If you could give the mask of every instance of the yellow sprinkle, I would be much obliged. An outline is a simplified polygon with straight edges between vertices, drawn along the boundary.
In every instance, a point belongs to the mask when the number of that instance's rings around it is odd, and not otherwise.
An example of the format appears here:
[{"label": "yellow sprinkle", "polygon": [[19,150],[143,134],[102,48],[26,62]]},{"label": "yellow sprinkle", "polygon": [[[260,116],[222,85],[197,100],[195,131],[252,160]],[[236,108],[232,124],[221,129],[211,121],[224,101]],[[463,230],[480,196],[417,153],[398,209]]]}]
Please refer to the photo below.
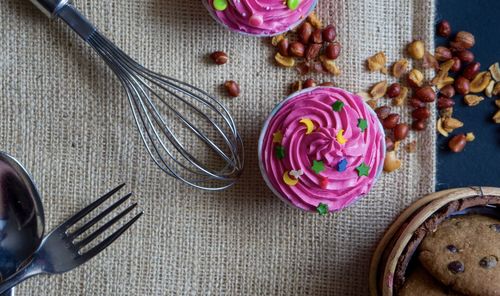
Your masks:
[{"label": "yellow sprinkle", "polygon": [[283,138],[283,133],[282,135],[281,131],[276,131],[278,132],[273,133],[273,143],[281,143]]},{"label": "yellow sprinkle", "polygon": [[344,134],[344,130],[343,129],[339,131],[336,136],[336,140],[341,144],[344,145],[347,141],[344,137],[343,132]]}]

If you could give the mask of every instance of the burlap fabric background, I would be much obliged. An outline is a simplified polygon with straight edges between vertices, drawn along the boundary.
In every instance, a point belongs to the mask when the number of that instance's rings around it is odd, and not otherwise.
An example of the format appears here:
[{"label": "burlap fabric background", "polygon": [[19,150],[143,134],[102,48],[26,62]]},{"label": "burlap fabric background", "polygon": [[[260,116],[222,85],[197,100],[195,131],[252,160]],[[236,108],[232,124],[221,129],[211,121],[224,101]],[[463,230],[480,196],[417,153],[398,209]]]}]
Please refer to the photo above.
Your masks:
[{"label": "burlap fabric background", "polygon": [[[221,95],[219,85],[228,78],[240,81],[242,96],[233,100],[224,98],[236,118],[247,148],[247,167],[241,183],[224,193],[206,193],[187,188],[163,174],[150,161],[140,141],[120,85],[95,54],[62,23],[50,21],[26,0],[3,0],[0,4],[0,148],[16,156],[29,168],[40,187],[46,212],[47,231],[98,196],[121,182],[127,182],[127,190],[133,190],[145,214],[131,230],[105,252],[81,268],[61,276],[36,277],[18,287],[19,295],[366,295],[369,258],[375,244],[396,214],[412,201],[433,190],[435,181],[434,129],[410,137],[418,141],[418,154],[404,154],[402,170],[390,175],[384,174],[370,195],[342,213],[325,217],[304,213],[286,206],[266,188],[260,176],[256,161],[256,143],[261,125],[271,108],[285,96],[290,82],[298,79],[295,71],[275,67],[272,63],[270,46],[263,39],[246,37],[226,31],[212,20],[198,0],[76,1],[76,5],[111,39],[148,67],[192,83]],[[414,38],[421,38],[433,47],[434,0],[404,0],[320,0],[317,11],[325,21],[338,23],[343,52],[339,63],[344,73],[334,81],[341,87],[357,92],[384,78],[381,74],[367,74],[363,65],[365,58],[382,49],[392,62],[403,54],[403,46]],[[227,50],[232,62],[221,67],[205,63],[206,54],[219,49]]]}]

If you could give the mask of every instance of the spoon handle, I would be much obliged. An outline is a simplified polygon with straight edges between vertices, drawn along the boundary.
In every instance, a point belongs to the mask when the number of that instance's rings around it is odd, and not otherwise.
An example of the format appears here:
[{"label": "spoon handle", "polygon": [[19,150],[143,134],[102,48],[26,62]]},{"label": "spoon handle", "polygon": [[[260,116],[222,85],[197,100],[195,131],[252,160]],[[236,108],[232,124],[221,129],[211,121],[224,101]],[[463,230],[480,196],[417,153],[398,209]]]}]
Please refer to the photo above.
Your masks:
[{"label": "spoon handle", "polygon": [[1,296],[14,296],[15,292],[15,288],[11,288],[11,289],[0,295]]},{"label": "spoon handle", "polygon": [[41,273],[41,272],[36,263],[35,264],[36,260],[33,260],[30,264],[16,273],[6,279],[2,282],[0,284],[0,295],[1,295],[6,292],[10,293],[9,289],[11,289],[20,283],[29,278],[37,274]]}]

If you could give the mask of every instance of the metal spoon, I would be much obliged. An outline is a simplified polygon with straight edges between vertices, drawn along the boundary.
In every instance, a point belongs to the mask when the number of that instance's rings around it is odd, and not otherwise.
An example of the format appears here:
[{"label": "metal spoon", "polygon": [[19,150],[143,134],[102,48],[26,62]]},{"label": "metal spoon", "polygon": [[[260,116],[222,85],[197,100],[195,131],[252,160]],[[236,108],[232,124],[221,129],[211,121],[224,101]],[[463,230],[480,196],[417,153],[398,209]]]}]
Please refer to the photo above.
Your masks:
[{"label": "metal spoon", "polygon": [[[0,152],[0,279],[8,277],[22,267],[39,246],[43,237],[44,229],[44,214],[40,196],[30,175],[24,167],[14,158],[6,153]],[[2,295],[13,295],[13,288],[12,290]]]}]

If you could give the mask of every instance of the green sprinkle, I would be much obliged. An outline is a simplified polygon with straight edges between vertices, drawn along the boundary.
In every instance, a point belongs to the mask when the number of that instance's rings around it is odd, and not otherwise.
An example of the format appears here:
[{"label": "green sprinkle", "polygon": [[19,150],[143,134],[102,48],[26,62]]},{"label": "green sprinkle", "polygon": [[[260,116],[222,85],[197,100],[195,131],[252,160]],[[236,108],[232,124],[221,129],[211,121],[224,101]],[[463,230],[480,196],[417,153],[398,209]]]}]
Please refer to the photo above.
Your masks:
[{"label": "green sprinkle", "polygon": [[317,209],[316,207],[318,213],[322,216],[323,216],[327,215],[329,211],[328,206],[328,205],[321,203],[317,206]]},{"label": "green sprinkle", "polygon": [[357,167],[356,166],[356,170],[358,171],[358,176],[368,176],[369,174],[370,167],[363,162],[362,164]]},{"label": "green sprinkle", "polygon": [[361,130],[361,132],[364,132],[365,130],[368,126],[368,124],[366,120],[361,118],[362,119],[358,119],[358,126]]},{"label": "green sprinkle", "polygon": [[296,10],[300,3],[300,0],[287,0],[287,5],[290,10]]},{"label": "green sprinkle", "polygon": [[213,6],[216,10],[220,11],[224,11],[227,8],[228,4],[227,0],[214,0],[213,2]]},{"label": "green sprinkle", "polygon": [[324,167],[324,163],[321,161],[319,161],[313,160],[313,165],[311,169],[317,174],[318,174],[324,170],[325,169]]},{"label": "green sprinkle", "polygon": [[341,111],[344,106],[344,103],[341,101],[336,101],[332,106],[332,108],[333,110],[338,112]]},{"label": "green sprinkle", "polygon": [[283,159],[285,156],[285,148],[282,146],[276,146],[275,149],[276,157],[279,159]]}]

